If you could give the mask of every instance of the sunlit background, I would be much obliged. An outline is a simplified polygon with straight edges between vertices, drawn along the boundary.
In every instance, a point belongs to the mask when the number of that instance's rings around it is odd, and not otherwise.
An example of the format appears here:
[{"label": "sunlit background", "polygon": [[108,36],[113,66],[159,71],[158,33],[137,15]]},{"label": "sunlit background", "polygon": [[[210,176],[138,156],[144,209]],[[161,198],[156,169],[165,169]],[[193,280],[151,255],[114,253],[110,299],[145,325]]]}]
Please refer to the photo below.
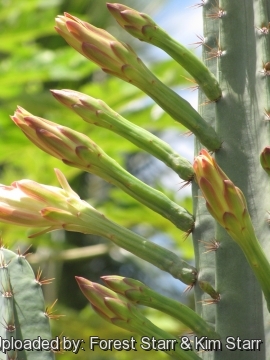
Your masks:
[{"label": "sunlit background", "polygon": [[[7,184],[25,177],[45,184],[58,185],[53,170],[58,167],[67,177],[73,189],[110,219],[173,251],[188,261],[193,262],[193,253],[191,237],[184,241],[184,235],[169,222],[137,202],[121,191],[95,176],[67,166],[36,148],[11,121],[9,117],[19,105],[36,115],[72,128],[88,135],[112,157],[133,174],[148,184],[164,192],[172,199],[191,211],[190,187],[181,188],[181,179],[159,161],[139,150],[134,145],[112,133],[86,123],[61,105],[51,96],[49,89],[73,89],[104,100],[111,107],[129,120],[154,133],[166,141],[182,155],[193,162],[193,137],[186,136],[186,129],[174,121],[140,91],[118,79],[105,75],[94,65],[70,48],[54,30],[54,18],[65,11],[93,24],[106,29],[115,36],[131,44],[143,60],[162,81],[172,88],[197,108],[197,92],[186,89],[193,84],[185,80],[188,76],[184,70],[160,50],[134,39],[120,28],[108,12],[104,0],[33,0],[29,1],[11,0],[1,0],[0,5],[1,32],[0,53],[0,72],[1,76],[0,99],[0,183]],[[138,279],[165,295],[178,299],[192,305],[192,297],[188,294],[183,295],[184,285],[167,274],[96,236],[58,231],[29,240],[28,236],[34,230],[2,224],[0,228],[5,243],[10,249],[23,251],[32,244],[28,258],[35,271],[41,266],[45,277],[55,278],[54,283],[44,288],[46,303],[50,304],[58,297],[56,311],[66,316],[52,323],[53,337],[62,334],[69,337],[87,339],[94,335],[106,338],[129,338],[130,334],[100,319],[93,311],[79,290],[74,279],[75,274],[98,282],[101,275],[117,274]],[[195,49],[196,35],[202,35],[201,7],[192,7],[197,0],[141,1],[126,0],[121,2],[151,15],[157,23],[181,43],[200,54],[200,49]],[[55,355],[59,358],[83,360],[124,359],[148,358],[149,352],[122,352],[80,351],[77,355],[67,352],[63,355]],[[185,327],[169,317],[149,309],[142,309],[148,318],[163,329],[177,336],[186,331]],[[163,353],[154,352],[155,359],[167,358]]]}]

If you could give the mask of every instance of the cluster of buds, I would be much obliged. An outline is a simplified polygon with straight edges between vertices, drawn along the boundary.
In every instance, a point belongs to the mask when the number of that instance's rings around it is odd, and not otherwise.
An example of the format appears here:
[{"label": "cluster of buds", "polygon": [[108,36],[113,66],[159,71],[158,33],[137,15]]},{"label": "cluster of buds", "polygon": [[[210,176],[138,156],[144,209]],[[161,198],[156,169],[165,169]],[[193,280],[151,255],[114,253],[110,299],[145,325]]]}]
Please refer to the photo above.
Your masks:
[{"label": "cluster of buds", "polygon": [[173,300],[158,293],[139,281],[129,278],[112,275],[108,276],[102,276],[101,278],[108,287],[115,292],[123,296],[133,303],[147,306],[156,309],[165,313],[180,321],[193,331],[200,336],[206,336],[217,339],[219,336],[210,325],[191,309],[175,300]]},{"label": "cluster of buds", "polygon": [[134,320],[132,314],[137,310],[135,305],[128,301],[125,297],[115,293],[115,292],[97,283],[92,282],[84,278],[76,276],[76,280],[82,292],[91,304],[94,310],[107,321],[117,324],[129,322],[130,326]]},{"label": "cluster of buds", "polygon": [[100,29],[69,14],[65,13],[64,16],[57,16],[55,30],[76,50],[99,66],[104,72],[118,77],[136,86],[147,94],[173,118],[191,130],[208,149],[214,151],[220,148],[221,141],[214,130],[193,108],[189,103],[161,82],[144,64],[130,46],[118,40],[104,30]]},{"label": "cluster of buds", "polygon": [[33,115],[19,107],[11,118],[29,139],[38,147],[49,154],[61,160],[66,164],[94,174],[119,187],[136,199],[172,222],[183,231],[190,232],[194,223],[193,216],[184,209],[172,201],[165,195],[140,181],[124,169],[113,159],[106,154],[100,147],[84,134]]},{"label": "cluster of buds", "polygon": [[151,17],[144,13],[139,12],[131,8],[121,4],[113,3],[115,4],[108,3],[107,7],[111,14],[117,21],[120,26],[130,34],[139,40],[147,42],[162,49],[183,67],[193,77],[195,81],[209,99],[211,101],[217,101],[222,95],[218,82],[214,76],[196,56],[182,45],[169,36],[164,30],[155,23]]},{"label": "cluster of buds", "polygon": [[0,221],[16,225],[31,227],[42,228],[41,231],[30,236],[31,237],[55,230],[59,229],[103,236],[112,242],[137,256],[170,273],[177,278],[189,285],[193,284],[196,280],[196,270],[181,259],[174,253],[150,241],[111,221],[85,201],[81,200],[79,196],[71,189],[65,177],[57,168],[55,171],[59,182],[62,188],[40,184],[30,180],[22,180],[14,182],[11,186],[0,185]]}]

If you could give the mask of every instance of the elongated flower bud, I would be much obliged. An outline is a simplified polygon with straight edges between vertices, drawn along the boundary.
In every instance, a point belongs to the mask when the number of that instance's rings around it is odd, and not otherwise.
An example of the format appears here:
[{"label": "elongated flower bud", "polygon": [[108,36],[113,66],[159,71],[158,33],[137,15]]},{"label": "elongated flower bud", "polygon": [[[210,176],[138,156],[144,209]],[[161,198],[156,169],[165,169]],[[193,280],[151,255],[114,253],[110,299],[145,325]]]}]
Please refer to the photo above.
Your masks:
[{"label": "elongated flower bud", "polygon": [[184,180],[188,181],[193,178],[194,172],[191,164],[171,148],[168,144],[144,129],[130,122],[117,113],[101,100],[88,96],[82,93],[70,90],[51,90],[54,97],[59,101],[71,109],[89,123],[108,129],[122,136],[162,161],[171,168]]},{"label": "elongated flower bud", "polygon": [[[141,313],[139,308],[125,297],[110,290],[99,284],[90,281],[84,278],[75,276],[76,280],[82,292],[91,304],[93,308],[103,319],[129,331],[134,332],[142,336],[147,336],[150,338],[154,337],[157,340],[174,339],[176,345],[173,350],[167,349],[166,353],[173,356],[175,359],[184,360],[200,360],[200,358],[195,352],[191,351],[182,350],[178,344],[179,340],[170,334],[157,327],[152,323]],[[136,351],[136,347],[132,349]]]},{"label": "elongated flower bud", "polygon": [[263,168],[267,173],[270,177],[270,146],[268,146],[264,148],[260,156],[260,159],[261,165]]},{"label": "elongated flower bud", "polygon": [[117,315],[120,320],[124,320],[126,317],[125,313],[127,305],[127,301],[125,301],[124,297],[120,296],[109,289],[97,283],[92,282],[84,278],[75,276],[76,280],[82,292],[91,304],[94,310],[107,321],[112,321],[110,320],[115,319],[116,315],[113,311],[109,308],[104,300],[107,298],[108,299],[120,300],[119,303],[120,307],[122,305],[123,312],[122,316]]},{"label": "elongated flower bud", "polygon": [[[93,141],[83,134],[82,134],[67,127],[61,126],[48,120],[35,116],[19,106],[12,117],[11,117],[15,124],[20,128],[30,141],[42,150],[70,165],[76,165],[76,166],[84,169],[91,166],[97,173],[101,162],[102,157],[106,155]],[[83,155],[87,151],[89,154],[89,159],[85,160]]]},{"label": "elongated flower bud", "polygon": [[215,161],[206,150],[202,150],[199,155],[195,158],[194,165],[194,169],[198,184],[206,200],[207,207],[210,213],[238,244],[245,255],[251,267],[261,286],[267,302],[268,309],[270,312],[270,265],[256,237],[254,230],[248,211],[246,202],[243,194],[240,189],[235,186],[232,182],[220,168]]},{"label": "elongated flower bud", "polygon": [[190,104],[157,79],[138,57],[130,46],[118,40],[104,30],[95,27],[65,12],[65,16],[58,16],[56,19],[56,30],[68,43],[83,55],[100,66],[102,70],[135,85],[147,94],[173,118],[191,130],[208,149],[215,151],[221,147],[221,141],[214,130],[193,108]]},{"label": "elongated flower bud", "polygon": [[[59,170],[55,169],[56,174],[62,187],[62,188],[40,184],[30,180],[22,180],[14,182],[9,186],[0,185],[0,221],[22,226],[45,228],[41,233],[67,227],[70,220],[76,218],[78,213],[82,207],[80,204],[81,201],[79,197],[69,186],[64,176]],[[48,208],[53,209],[55,213],[64,214],[64,218],[58,219],[50,219],[43,216],[43,212]]]},{"label": "elongated flower bud", "polygon": [[147,42],[160,48],[166,52],[191,74],[202,90],[211,101],[217,101],[222,95],[219,85],[215,77],[199,59],[195,55],[182,45],[177,42],[173,39],[161,28],[147,14],[139,12],[127,6],[116,3],[107,3],[107,6],[110,12],[114,17],[122,28],[125,29],[128,33],[142,41]]},{"label": "elongated flower bud", "polygon": [[64,16],[58,16],[56,19],[56,31],[73,47],[83,55],[99,65],[102,69],[104,71],[117,76],[126,81],[132,80],[125,74],[125,67],[129,67],[137,74],[138,82],[140,78],[140,74],[149,78],[151,74],[130,46],[118,40],[103,29],[97,28],[92,25],[77,18],[65,12]]},{"label": "elongated flower bud", "polygon": [[124,296],[133,303],[144,305],[161,311],[170,315],[183,323],[200,336],[207,336],[210,338],[219,338],[219,336],[212,327],[207,324],[201,317],[192,310],[183,304],[159,294],[138,280],[112,275],[110,276],[105,276],[101,277],[106,285],[115,292]]},{"label": "elongated flower bud", "polygon": [[59,188],[40,184],[30,180],[23,180],[15,182],[10,186],[0,185],[0,221],[16,225],[42,228],[41,232],[31,235],[31,237],[45,233],[54,230],[63,228],[68,231],[73,231],[101,236],[106,238],[119,246],[165,271],[169,272],[171,275],[189,285],[195,284],[197,272],[196,269],[185,262],[174,253],[150,241],[111,221],[85,201],[81,200],[79,196],[71,189],[65,177],[57,168],[55,171],[59,182],[62,188]]},{"label": "elongated flower bud", "polygon": [[207,207],[212,216],[228,231],[233,238],[237,241],[242,237],[242,233],[245,228],[253,230],[252,224],[249,216],[245,199],[240,189],[236,187],[220,168],[215,161],[206,150],[202,150],[199,156],[195,158],[194,165],[194,169],[199,187],[200,187],[206,200]]},{"label": "elongated flower bud", "polygon": [[145,184],[133,176],[119,165],[117,162],[110,157],[95,143],[85,135],[71,129],[33,115],[19,107],[11,118],[30,140],[39,148],[53,156],[63,161],[65,164],[76,167],[99,176],[105,180],[119,187],[134,198],[169,220],[182,230],[188,232],[192,230],[194,222],[192,215],[175,203],[162,193]]}]

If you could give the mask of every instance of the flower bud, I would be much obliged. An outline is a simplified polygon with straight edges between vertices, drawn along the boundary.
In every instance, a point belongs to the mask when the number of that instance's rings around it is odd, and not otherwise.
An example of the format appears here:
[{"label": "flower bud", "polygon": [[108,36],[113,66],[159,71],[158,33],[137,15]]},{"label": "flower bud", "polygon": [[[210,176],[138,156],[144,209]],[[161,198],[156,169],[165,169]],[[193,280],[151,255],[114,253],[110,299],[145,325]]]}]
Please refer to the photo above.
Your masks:
[{"label": "flower bud", "polygon": [[268,146],[264,148],[260,156],[260,159],[261,165],[263,168],[267,173],[270,177],[270,146]]},{"label": "flower bud", "polygon": [[193,167],[196,175],[197,182],[206,200],[206,206],[211,214],[229,233],[236,241],[241,239],[244,231],[248,229],[253,229],[247,208],[247,205],[243,194],[239,188],[235,186],[232,182],[217,164],[215,160],[211,157],[207,151],[203,149],[195,159]]}]

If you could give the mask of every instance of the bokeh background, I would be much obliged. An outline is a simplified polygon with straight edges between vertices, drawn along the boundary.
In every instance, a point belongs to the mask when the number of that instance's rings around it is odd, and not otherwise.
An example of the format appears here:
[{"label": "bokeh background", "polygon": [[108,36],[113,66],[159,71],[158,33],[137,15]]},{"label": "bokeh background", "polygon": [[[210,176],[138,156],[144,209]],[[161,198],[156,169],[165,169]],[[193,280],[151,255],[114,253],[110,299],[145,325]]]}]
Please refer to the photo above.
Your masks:
[{"label": "bokeh background", "polygon": [[[36,148],[13,123],[9,117],[19,105],[36,115],[85,133],[130,172],[148,184],[166,193],[171,198],[192,212],[189,188],[181,189],[181,180],[163,164],[117,135],[86,123],[59,103],[51,96],[49,89],[73,89],[104,100],[112,108],[131,121],[154,133],[165,140],[181,154],[193,161],[192,137],[185,136],[186,129],[175,122],[139,90],[120,80],[104,74],[98,67],[70,48],[54,29],[54,18],[65,11],[106,30],[132,46],[143,60],[161,80],[191,102],[192,106],[197,107],[197,93],[185,89],[193,85],[184,78],[189,77],[179,66],[160,50],[134,39],[120,28],[110,15],[103,0],[31,0],[27,1],[13,0],[0,0],[0,76],[0,183],[9,184],[16,180],[27,178],[48,185],[58,185],[53,169],[58,168],[66,175],[73,189],[110,219],[175,252],[188,261],[193,262],[193,253],[191,237],[184,241],[183,234],[165,219],[146,208],[121,191],[97,177],[67,166]],[[94,236],[58,231],[31,239],[27,239],[34,229],[21,228],[0,223],[0,228],[4,242],[10,249],[24,251],[31,245],[28,258],[35,271],[40,267],[47,278],[55,278],[53,283],[43,288],[47,305],[58,299],[56,307],[57,313],[66,315],[52,322],[53,336],[65,335],[72,339],[83,339],[87,342],[90,335],[108,339],[130,338],[131,334],[104,321],[95,314],[79,290],[74,278],[75,274],[100,283],[99,276],[114,274],[135,278],[144,282],[161,293],[192,305],[192,294],[183,294],[184,286],[170,276],[109,243],[106,239]],[[191,7],[197,0],[155,0],[150,1],[136,0],[126,0],[121,3],[148,13],[168,32],[179,41],[195,51],[195,45],[188,45],[198,41],[196,35],[202,35],[201,8]],[[55,355],[60,359],[70,360],[137,359],[150,357],[149,352],[143,351],[132,352],[89,351],[85,351]],[[183,325],[156,311],[141,308],[148,318],[163,329],[177,336],[187,331]],[[167,358],[162,352],[153,352],[156,359]]]}]

